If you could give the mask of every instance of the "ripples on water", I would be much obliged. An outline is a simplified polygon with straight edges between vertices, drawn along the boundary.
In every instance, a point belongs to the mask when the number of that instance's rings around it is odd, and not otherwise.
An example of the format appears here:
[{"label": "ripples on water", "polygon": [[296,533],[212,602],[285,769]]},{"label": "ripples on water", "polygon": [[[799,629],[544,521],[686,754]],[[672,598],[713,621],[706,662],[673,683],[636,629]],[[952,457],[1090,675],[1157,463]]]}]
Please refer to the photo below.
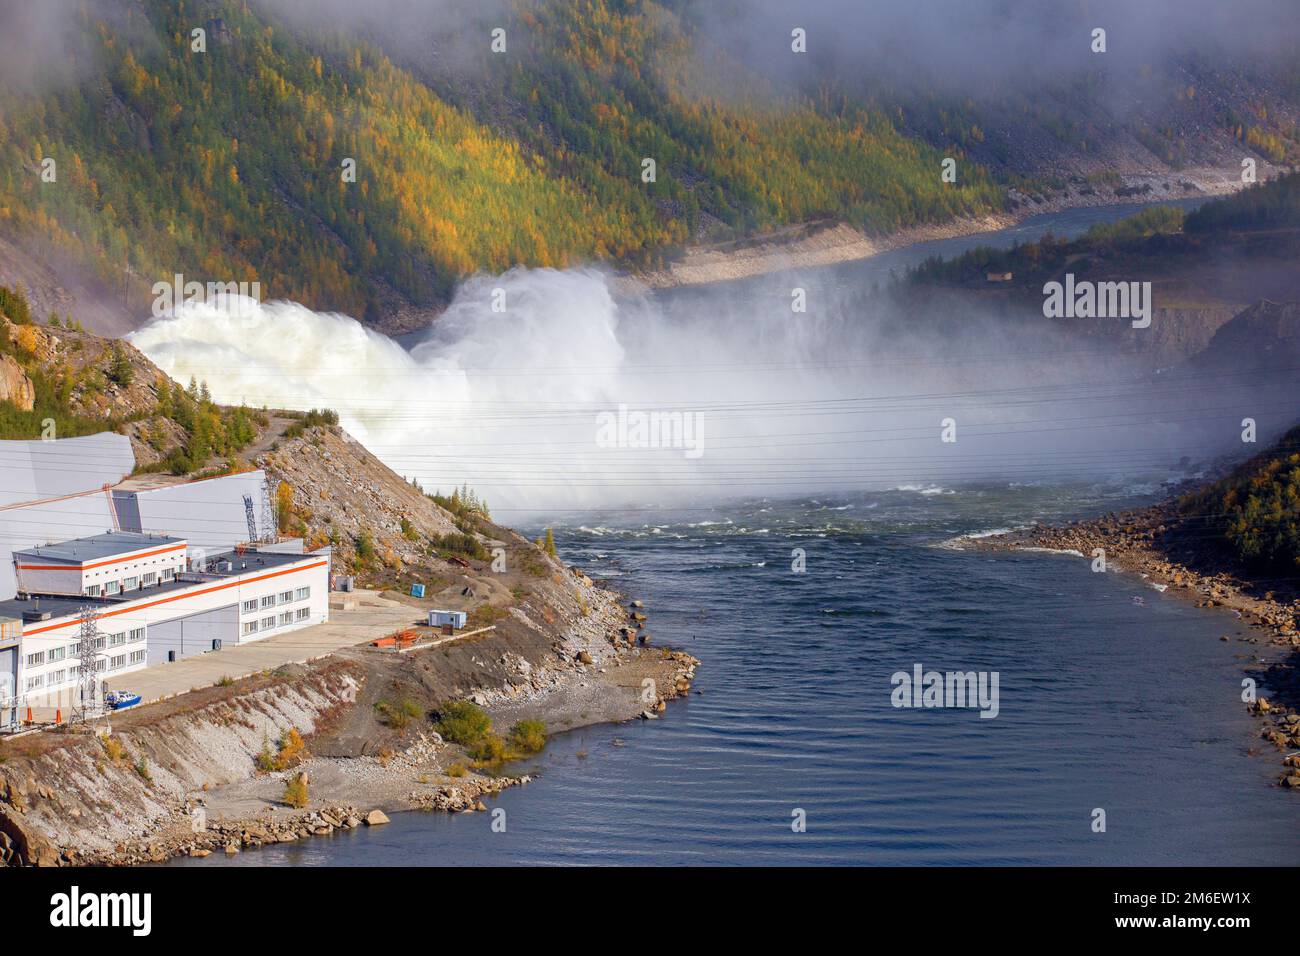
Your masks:
[{"label": "ripples on water", "polygon": [[[1234,618],[1158,594],[1133,575],[1090,573],[1087,562],[1065,556],[973,554],[942,546],[955,536],[1131,504],[1124,489],[1021,487],[930,493],[928,487],[837,499],[756,503],[692,513],[591,516],[555,534],[565,558],[648,602],[655,641],[685,648],[704,661],[690,700],[671,703],[664,720],[581,730],[556,737],[532,765],[542,779],[496,799],[507,812],[507,833],[492,834],[489,815],[398,814],[390,826],[241,854],[232,864],[538,863],[1189,864],[1290,863],[1300,846],[1295,798],[1270,786],[1278,764],[1274,754],[1246,755],[1258,738],[1239,698],[1243,664],[1255,645],[1220,642],[1220,635],[1246,632]],[[982,721],[975,710],[893,709],[890,676],[916,663],[938,670],[997,670],[1001,677],[1000,716]],[[791,574],[791,549],[806,549],[807,573]],[[1106,809],[1107,833],[1091,833],[1091,812]],[[807,833],[791,832],[791,813],[806,810]]]}]

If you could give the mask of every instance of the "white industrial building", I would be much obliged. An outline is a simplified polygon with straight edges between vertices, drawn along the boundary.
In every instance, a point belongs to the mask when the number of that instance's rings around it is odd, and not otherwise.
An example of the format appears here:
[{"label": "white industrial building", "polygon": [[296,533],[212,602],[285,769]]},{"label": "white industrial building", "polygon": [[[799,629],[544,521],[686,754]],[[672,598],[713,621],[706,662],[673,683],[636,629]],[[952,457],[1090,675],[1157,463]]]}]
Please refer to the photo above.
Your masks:
[{"label": "white industrial building", "polygon": [[[69,709],[79,701],[79,645],[83,620],[94,621],[95,671],[104,678],[117,677],[135,670],[324,622],[328,617],[329,551],[290,553],[244,548],[202,557],[191,565],[186,563],[187,543],[180,539],[127,532],[111,532],[14,554],[19,596],[0,603],[0,620],[10,622],[9,680],[22,707]],[[5,683],[4,647],[0,643],[0,685]],[[17,642],[12,641],[15,622],[18,626]]]},{"label": "white industrial building", "polygon": [[185,540],[167,536],[110,532],[94,536],[13,552],[17,592],[38,595],[81,595],[93,598],[110,597],[172,581],[186,566],[187,544]]},{"label": "white industrial building", "polygon": [[0,441],[0,473],[4,474],[0,496],[0,599],[12,598],[17,590],[11,553],[33,547],[95,535],[108,530],[163,534],[185,539],[190,547],[212,552],[229,549],[242,542],[273,537],[275,529],[265,473],[259,470],[186,483],[158,475],[124,480],[135,465],[129,439],[124,436],[106,433],[89,437],[43,441]]},{"label": "white industrial building", "polygon": [[260,639],[328,620],[330,548],[305,554],[301,541],[250,543],[274,538],[270,492],[261,470],[183,484],[154,478],[124,480],[135,465],[128,438],[109,433],[57,441],[0,442],[0,469],[6,476],[0,494],[0,729],[10,729],[30,709],[63,709],[65,717],[80,699],[78,648],[83,619],[95,622],[94,668],[101,677],[110,678],[217,648]]}]

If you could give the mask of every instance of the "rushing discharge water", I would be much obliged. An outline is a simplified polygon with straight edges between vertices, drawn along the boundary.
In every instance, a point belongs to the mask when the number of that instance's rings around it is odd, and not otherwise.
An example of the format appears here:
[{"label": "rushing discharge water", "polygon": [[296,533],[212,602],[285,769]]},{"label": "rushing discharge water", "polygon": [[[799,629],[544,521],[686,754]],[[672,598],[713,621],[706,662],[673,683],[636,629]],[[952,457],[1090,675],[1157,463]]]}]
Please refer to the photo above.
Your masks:
[{"label": "rushing discharge water", "polygon": [[[647,602],[655,642],[680,646],[703,660],[692,694],[657,721],[588,728],[554,737],[539,759],[511,769],[540,773],[534,784],[502,793],[491,806],[506,809],[507,832],[493,833],[490,814],[397,813],[391,825],[247,852],[222,864],[818,864],[1281,864],[1293,861],[1300,846],[1295,796],[1274,787],[1278,755],[1261,743],[1240,699],[1242,671],[1259,649],[1234,639],[1248,631],[1231,613],[1201,610],[1126,573],[1091,573],[1089,562],[1067,555],[971,553],[944,545],[957,534],[1131,504],[1124,491],[1087,487],[1003,487],[897,490],[831,500],[767,501],[684,514],[615,515],[556,533],[564,557]],[[999,672],[999,714],[983,720],[976,709],[902,709],[891,705],[891,675],[920,663],[925,669]],[[795,547],[806,552],[805,573],[791,571]],[[791,829],[795,809],[806,812],[806,833]],[[1105,833],[1092,830],[1096,808],[1105,810]]]}]

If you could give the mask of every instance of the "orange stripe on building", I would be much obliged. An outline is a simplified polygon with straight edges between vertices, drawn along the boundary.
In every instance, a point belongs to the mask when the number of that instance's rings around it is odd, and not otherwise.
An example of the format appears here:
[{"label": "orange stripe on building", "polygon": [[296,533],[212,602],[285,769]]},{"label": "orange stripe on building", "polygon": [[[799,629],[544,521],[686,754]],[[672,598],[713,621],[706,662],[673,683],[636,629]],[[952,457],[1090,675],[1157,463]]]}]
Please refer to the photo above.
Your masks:
[{"label": "orange stripe on building", "polygon": [[[108,617],[131,613],[151,607],[222,591],[227,589],[270,579],[298,572],[328,566],[328,561],[321,561],[314,564],[301,567],[294,567],[245,580],[235,581],[197,591],[188,592],[129,607],[112,610],[94,616],[92,620],[99,620]],[[52,625],[32,630],[24,630],[23,637],[32,636],[50,631],[78,625],[81,619],[77,618],[61,624]]]},{"label": "orange stripe on building", "polygon": [[119,564],[186,549],[186,543],[141,553],[136,555],[89,564],[61,565],[32,565],[16,564],[17,570],[67,571],[71,570],[82,571]]}]

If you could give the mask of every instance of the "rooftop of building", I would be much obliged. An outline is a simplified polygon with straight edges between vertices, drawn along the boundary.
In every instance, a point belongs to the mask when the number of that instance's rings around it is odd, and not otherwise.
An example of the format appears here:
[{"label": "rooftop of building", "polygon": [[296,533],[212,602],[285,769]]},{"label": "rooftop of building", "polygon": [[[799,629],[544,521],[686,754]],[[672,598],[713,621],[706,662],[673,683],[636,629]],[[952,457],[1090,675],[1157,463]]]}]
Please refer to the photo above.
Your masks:
[{"label": "rooftop of building", "polygon": [[48,613],[52,619],[78,615],[84,606],[109,606],[112,602],[92,598],[73,596],[48,596],[30,597],[26,599],[16,598],[0,601],[0,617],[9,617],[23,620],[26,612],[37,612]]},{"label": "rooftop of building", "polygon": [[[258,571],[278,568],[314,557],[309,553],[287,553],[248,549],[243,551],[231,550],[207,555],[205,563],[205,572],[219,576],[227,576],[252,573]],[[229,569],[224,568],[226,564],[230,565]]]},{"label": "rooftop of building", "polygon": [[17,550],[13,552],[15,556],[33,557],[51,560],[82,562],[102,559],[155,547],[185,544],[185,539],[165,535],[120,531],[109,531],[101,534],[69,540],[37,547]]},{"label": "rooftop of building", "polygon": [[206,558],[204,571],[185,571],[175,579],[109,596],[94,597],[71,595],[28,595],[0,601],[0,619],[7,617],[21,619],[30,611],[49,612],[52,619],[78,615],[83,607],[106,608],[130,602],[149,599],[233,577],[275,570],[321,556],[308,553],[285,553],[250,550],[241,552],[233,550],[210,555]]}]

